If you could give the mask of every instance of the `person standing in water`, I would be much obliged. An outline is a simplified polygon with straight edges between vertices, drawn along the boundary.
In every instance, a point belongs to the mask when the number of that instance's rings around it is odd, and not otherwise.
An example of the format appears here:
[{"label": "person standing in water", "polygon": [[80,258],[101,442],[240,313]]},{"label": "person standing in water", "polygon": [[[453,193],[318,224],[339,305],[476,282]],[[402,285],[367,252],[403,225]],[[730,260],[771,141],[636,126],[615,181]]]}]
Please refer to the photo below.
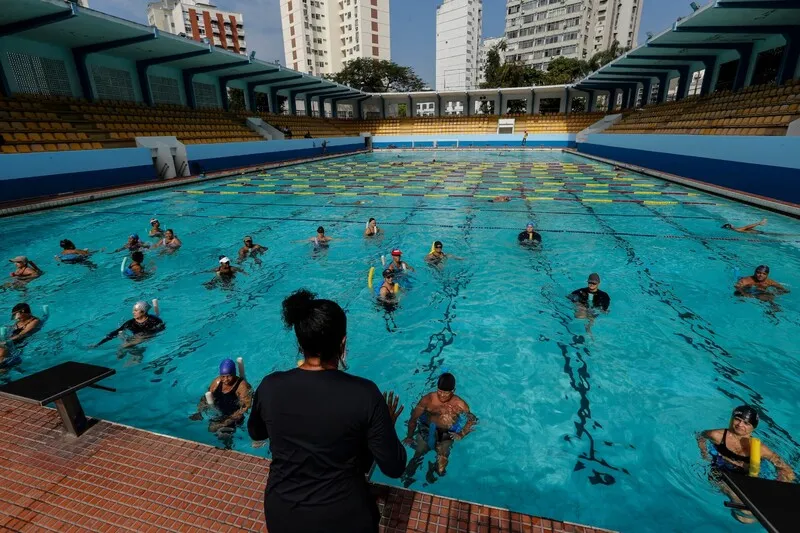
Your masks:
[{"label": "person standing in water", "polygon": [[520,245],[532,247],[537,246],[541,244],[541,235],[534,230],[534,224],[531,222],[529,222],[526,227],[525,231],[521,232],[518,236],[518,241]]},{"label": "person standing in water", "polygon": [[412,412],[407,425],[407,435],[403,442],[407,446],[415,446],[415,453],[403,476],[405,487],[414,481],[410,478],[420,465],[425,454],[432,450],[436,451],[436,461],[431,465],[438,475],[445,475],[451,449],[455,441],[459,441],[471,432],[476,420],[466,402],[455,394],[456,380],[453,374],[445,372],[437,380],[437,391],[424,395]]},{"label": "person standing in water", "polygon": [[376,236],[381,233],[381,229],[377,226],[377,222],[374,218],[370,218],[366,226],[364,233],[364,237],[371,237]]},{"label": "person standing in water", "polygon": [[132,310],[133,318],[127,321],[121,326],[108,334],[99,342],[94,347],[98,347],[112,340],[120,334],[126,331],[132,333],[132,338],[125,343],[126,347],[139,343],[153,336],[159,332],[164,331],[165,327],[163,320],[158,317],[159,311],[157,304],[157,300],[153,300],[156,305],[153,308],[155,314],[148,314],[151,308],[150,304],[144,301],[139,301],[134,305]]},{"label": "person standing in water", "polygon": [[386,268],[395,272],[399,274],[405,271],[409,271],[414,272],[414,268],[409,265],[401,259],[402,257],[402,251],[396,248],[391,251],[391,256],[392,260]]},{"label": "person standing in water", "polygon": [[610,297],[606,292],[599,290],[600,278],[598,274],[593,273],[588,276],[587,287],[575,290],[567,297],[572,301],[576,303],[584,312],[590,310],[597,310],[607,312],[610,305]]},{"label": "person standing in water", "polygon": [[154,246],[154,248],[164,247],[166,253],[170,253],[175,251],[181,247],[182,243],[178,237],[177,237],[172,229],[167,229],[164,233],[162,239],[157,242]]},{"label": "person standing in water", "polygon": [[267,251],[269,249],[259,244],[254,244],[252,236],[244,236],[243,244],[238,253],[238,262],[241,263],[248,257],[252,258],[256,264],[260,265],[261,261],[257,256]]},{"label": "person standing in water", "polygon": [[15,264],[16,270],[9,275],[16,280],[14,281],[23,282],[27,282],[39,277],[43,274],[43,271],[32,261],[25,256],[18,256],[8,261]]},{"label": "person standing in water", "polygon": [[463,260],[463,258],[451,254],[447,254],[443,252],[443,245],[441,241],[435,241],[433,245],[433,249],[425,258],[426,262],[432,265],[437,265],[441,264],[444,260],[449,259]]},{"label": "person standing in water", "polygon": [[766,265],[759,265],[755,270],[753,275],[741,278],[736,282],[735,287],[737,296],[754,297],[762,299],[766,298],[771,300],[776,295],[789,293],[789,290],[779,283],[769,278],[770,268]]}]

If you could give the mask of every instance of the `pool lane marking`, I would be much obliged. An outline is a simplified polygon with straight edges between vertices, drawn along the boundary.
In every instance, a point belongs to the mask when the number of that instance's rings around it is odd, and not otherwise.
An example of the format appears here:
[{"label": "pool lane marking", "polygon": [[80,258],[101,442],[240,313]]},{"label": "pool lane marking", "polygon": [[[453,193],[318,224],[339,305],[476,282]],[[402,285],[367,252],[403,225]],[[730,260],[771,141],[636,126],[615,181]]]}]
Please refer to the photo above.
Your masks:
[{"label": "pool lane marking", "polygon": [[[262,194],[270,192],[277,195],[346,195],[342,192],[298,191],[279,190],[275,191],[216,191],[194,190],[175,190],[171,192],[200,195],[223,195],[249,195]],[[576,202],[597,201],[605,203],[643,203],[649,205],[721,205],[716,203],[706,202],[655,201],[647,200],[605,199],[587,199],[563,198],[557,197],[553,198],[535,197],[526,196],[526,199],[531,200],[572,201]],[[421,193],[396,193],[392,196],[440,198],[492,198],[492,196],[487,196],[471,194],[465,194],[461,195],[455,194]],[[349,195],[362,196],[381,196],[379,192],[357,192]]]},{"label": "pool lane marking", "polygon": [[[542,233],[578,234],[631,236],[635,237],[656,238],[682,240],[694,240],[698,239],[726,241],[753,242],[779,242],[800,243],[800,240],[785,240],[711,236],[693,235],[667,235],[624,232],[609,232],[586,230],[549,229],[536,227],[536,231]],[[339,219],[274,217],[235,215],[207,215],[191,214],[157,213],[158,216],[182,217],[187,218],[261,220],[270,221],[293,222],[332,223],[342,223],[363,226],[363,220],[359,219],[355,220]],[[466,224],[434,224],[426,222],[388,222],[384,221],[380,224],[387,226],[414,226],[448,228],[464,228]],[[151,216],[151,212],[128,212],[111,210],[67,209],[73,212],[80,212],[94,214],[108,214],[132,216]],[[520,231],[520,226],[509,227],[505,226],[472,226],[473,229],[489,230]],[[785,234],[790,237],[798,234]]]}]

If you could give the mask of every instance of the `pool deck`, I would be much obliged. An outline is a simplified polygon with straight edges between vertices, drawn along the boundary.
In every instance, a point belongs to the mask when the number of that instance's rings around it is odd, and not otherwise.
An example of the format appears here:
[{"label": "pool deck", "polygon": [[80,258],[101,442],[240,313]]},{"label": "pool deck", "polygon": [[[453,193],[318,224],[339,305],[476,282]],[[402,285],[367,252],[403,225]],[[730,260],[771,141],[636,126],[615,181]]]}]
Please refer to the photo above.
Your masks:
[{"label": "pool deck", "polygon": [[[0,399],[0,506],[0,532],[83,532],[87,531],[184,532],[212,531],[216,532],[265,531],[262,494],[270,462],[259,457],[157,434],[101,420],[78,439],[66,435],[55,410],[6,399]],[[414,532],[503,533],[603,533],[607,530],[521,514],[502,509],[379,485],[373,485],[382,515],[380,531],[386,533]]]}]

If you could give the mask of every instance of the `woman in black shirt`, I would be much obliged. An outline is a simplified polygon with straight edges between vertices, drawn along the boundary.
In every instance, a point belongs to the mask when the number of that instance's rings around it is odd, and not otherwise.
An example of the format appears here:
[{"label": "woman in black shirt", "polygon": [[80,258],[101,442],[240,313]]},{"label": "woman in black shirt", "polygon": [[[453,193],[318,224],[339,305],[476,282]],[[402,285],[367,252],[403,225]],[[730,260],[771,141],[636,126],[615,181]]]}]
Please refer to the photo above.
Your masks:
[{"label": "woman in black shirt", "polygon": [[374,460],[386,476],[399,479],[406,466],[406,452],[395,431],[394,424],[402,410],[393,394],[384,397],[373,382],[340,371],[339,366],[346,370],[346,315],[339,305],[329,300],[316,299],[310,291],[300,290],[283,301],[283,318],[286,326],[294,328],[304,360],[298,368],[268,375],[256,390],[253,407],[248,423],[249,435],[256,441],[269,439],[272,458],[265,494],[265,511],[267,527],[271,533],[370,533],[378,531],[379,513],[365,476]]}]

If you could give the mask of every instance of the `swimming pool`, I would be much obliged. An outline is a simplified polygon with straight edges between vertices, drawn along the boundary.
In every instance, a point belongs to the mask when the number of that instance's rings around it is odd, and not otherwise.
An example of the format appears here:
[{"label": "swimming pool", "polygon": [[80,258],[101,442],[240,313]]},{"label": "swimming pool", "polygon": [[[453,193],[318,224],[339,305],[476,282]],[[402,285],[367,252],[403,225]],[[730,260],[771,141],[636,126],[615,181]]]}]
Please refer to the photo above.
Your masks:
[{"label": "swimming pool", "polygon": [[[1,379],[12,379],[69,359],[115,367],[119,373],[108,382],[118,393],[87,390],[80,395],[89,414],[153,431],[219,445],[204,423],[187,420],[224,356],[243,356],[254,385],[270,370],[291,368],[298,358],[292,333],[280,327],[280,302],[290,292],[303,286],[340,303],[349,314],[349,371],[375,380],[382,389],[398,391],[407,408],[397,427],[402,433],[412,406],[445,368],[457,375],[457,390],[481,420],[473,433],[454,446],[447,475],[430,485],[422,468],[410,488],[562,519],[629,531],[728,531],[739,527],[722,505],[724,498],[707,482],[694,439],[695,431],[725,425],[731,409],[744,401],[760,406],[765,415],[757,433],[798,470],[800,425],[795,415],[800,379],[796,342],[800,327],[800,304],[793,293],[771,304],[732,296],[733,279],[762,263],[772,266],[772,278],[800,291],[800,222],[630,172],[616,179],[610,166],[560,152],[502,153],[463,152],[377,153],[273,170],[263,173],[0,220],[2,258],[26,254],[47,272],[23,291],[0,291],[0,312],[6,321],[12,305],[24,299],[36,310],[49,304],[52,317],[25,347],[20,362]],[[122,253],[110,254],[134,231],[144,236],[153,215],[178,234],[184,247],[172,256],[146,255],[158,269],[151,278],[136,283],[119,275]],[[167,331],[147,343],[142,357],[117,358],[115,341],[96,349],[87,348],[128,318],[134,301],[159,297]],[[397,246],[416,271],[413,285],[392,315],[377,307],[366,285],[367,270]],[[598,272],[611,299],[611,313],[598,319],[589,334],[564,296],[583,285],[590,272]],[[203,287],[222,253],[233,257],[246,234],[269,248],[260,267],[248,261],[231,289]],[[82,247],[107,250],[95,256],[96,270],[80,265],[57,265],[53,258],[63,237]],[[425,267],[422,259],[436,238],[465,261],[453,261],[440,271]],[[541,251],[520,250],[515,237],[531,219],[545,241]],[[751,236],[720,229],[723,223],[745,224],[767,216],[771,235]],[[327,251],[314,252],[310,244],[295,242],[313,236],[319,224],[336,240]],[[383,238],[365,240],[361,234],[370,216],[387,232]],[[240,430],[233,441],[236,449],[260,455]],[[511,195],[510,203],[488,203],[496,195]]]}]

